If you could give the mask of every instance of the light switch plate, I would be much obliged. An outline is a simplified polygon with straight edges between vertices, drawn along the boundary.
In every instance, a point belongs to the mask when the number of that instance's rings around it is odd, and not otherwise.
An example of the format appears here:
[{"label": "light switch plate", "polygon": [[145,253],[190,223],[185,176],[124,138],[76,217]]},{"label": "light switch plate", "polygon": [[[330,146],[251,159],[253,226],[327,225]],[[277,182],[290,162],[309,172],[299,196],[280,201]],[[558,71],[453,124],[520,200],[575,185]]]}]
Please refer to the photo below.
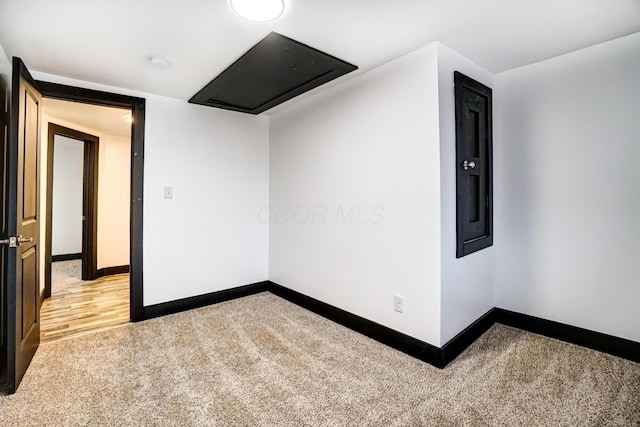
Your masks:
[{"label": "light switch plate", "polygon": [[403,313],[403,305],[404,299],[403,297],[399,295],[395,295],[394,298],[394,309],[396,312]]},{"label": "light switch plate", "polygon": [[164,199],[172,199],[173,197],[173,188],[171,187],[164,187]]}]

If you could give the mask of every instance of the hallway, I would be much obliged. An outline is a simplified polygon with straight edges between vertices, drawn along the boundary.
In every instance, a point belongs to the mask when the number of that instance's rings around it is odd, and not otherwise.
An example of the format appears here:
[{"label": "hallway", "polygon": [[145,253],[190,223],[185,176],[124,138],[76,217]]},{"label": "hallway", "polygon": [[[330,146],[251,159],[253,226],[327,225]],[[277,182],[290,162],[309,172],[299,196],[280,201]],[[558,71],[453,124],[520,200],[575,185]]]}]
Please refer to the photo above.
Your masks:
[{"label": "hallway", "polygon": [[125,324],[129,322],[129,274],[122,274],[104,277],[93,281],[81,281],[81,260],[56,262],[52,264],[52,297],[44,302],[41,309],[41,343],[106,329]]}]

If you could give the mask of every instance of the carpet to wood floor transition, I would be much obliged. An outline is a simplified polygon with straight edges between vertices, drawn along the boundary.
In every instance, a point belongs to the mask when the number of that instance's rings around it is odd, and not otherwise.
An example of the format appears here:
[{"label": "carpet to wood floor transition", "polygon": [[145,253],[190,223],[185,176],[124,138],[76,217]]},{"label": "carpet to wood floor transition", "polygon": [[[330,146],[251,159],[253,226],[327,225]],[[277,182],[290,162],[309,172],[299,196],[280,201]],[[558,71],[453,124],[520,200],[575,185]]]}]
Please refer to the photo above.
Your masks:
[{"label": "carpet to wood floor transition", "polygon": [[101,332],[41,345],[16,395],[0,397],[0,426],[88,425],[177,426],[633,426],[640,425],[640,364],[500,325],[494,326],[444,370],[440,370],[351,331],[269,293],[257,295]]}]

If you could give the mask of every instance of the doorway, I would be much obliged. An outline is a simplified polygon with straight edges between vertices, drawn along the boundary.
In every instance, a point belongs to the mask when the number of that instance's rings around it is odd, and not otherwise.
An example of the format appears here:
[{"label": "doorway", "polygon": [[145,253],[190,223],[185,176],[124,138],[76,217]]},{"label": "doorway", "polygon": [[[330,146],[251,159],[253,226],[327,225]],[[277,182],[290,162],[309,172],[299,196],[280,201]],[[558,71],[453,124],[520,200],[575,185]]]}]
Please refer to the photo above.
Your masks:
[{"label": "doorway", "polygon": [[131,129],[130,176],[131,184],[129,197],[130,201],[130,246],[129,297],[130,303],[129,320],[133,322],[144,320],[143,294],[143,200],[144,159],[145,99],[129,96],[69,86],[50,82],[35,81],[39,88],[44,98],[49,99],[75,102],[84,104],[127,109],[131,111]]},{"label": "doorway", "polygon": [[48,143],[42,145],[42,165],[46,165],[41,174],[46,195],[43,199],[43,214],[45,227],[42,231],[44,252],[42,263],[44,272],[44,287],[40,329],[42,342],[50,341],[122,325],[129,322],[130,186],[131,110],[42,98],[42,140]]},{"label": "doorway", "polygon": [[[44,267],[44,299],[51,297],[51,274],[52,262],[59,262],[80,260],[81,280],[96,280],[97,266],[97,226],[96,215],[98,207],[98,173],[99,137],[46,120],[47,133],[46,216]],[[44,101],[44,114],[49,111]],[[57,107],[64,109],[64,104]]]}]

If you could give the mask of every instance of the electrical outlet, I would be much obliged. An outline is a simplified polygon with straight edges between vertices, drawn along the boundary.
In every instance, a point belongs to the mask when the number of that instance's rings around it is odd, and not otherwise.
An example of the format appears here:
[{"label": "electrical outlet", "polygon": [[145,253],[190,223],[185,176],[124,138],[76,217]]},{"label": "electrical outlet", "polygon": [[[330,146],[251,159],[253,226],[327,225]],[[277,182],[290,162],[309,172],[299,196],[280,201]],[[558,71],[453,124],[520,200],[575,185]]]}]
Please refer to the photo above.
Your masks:
[{"label": "electrical outlet", "polygon": [[394,309],[396,312],[403,313],[403,297],[398,295],[395,295],[394,298]]},{"label": "electrical outlet", "polygon": [[172,199],[173,197],[173,188],[171,187],[164,187],[164,199]]}]

